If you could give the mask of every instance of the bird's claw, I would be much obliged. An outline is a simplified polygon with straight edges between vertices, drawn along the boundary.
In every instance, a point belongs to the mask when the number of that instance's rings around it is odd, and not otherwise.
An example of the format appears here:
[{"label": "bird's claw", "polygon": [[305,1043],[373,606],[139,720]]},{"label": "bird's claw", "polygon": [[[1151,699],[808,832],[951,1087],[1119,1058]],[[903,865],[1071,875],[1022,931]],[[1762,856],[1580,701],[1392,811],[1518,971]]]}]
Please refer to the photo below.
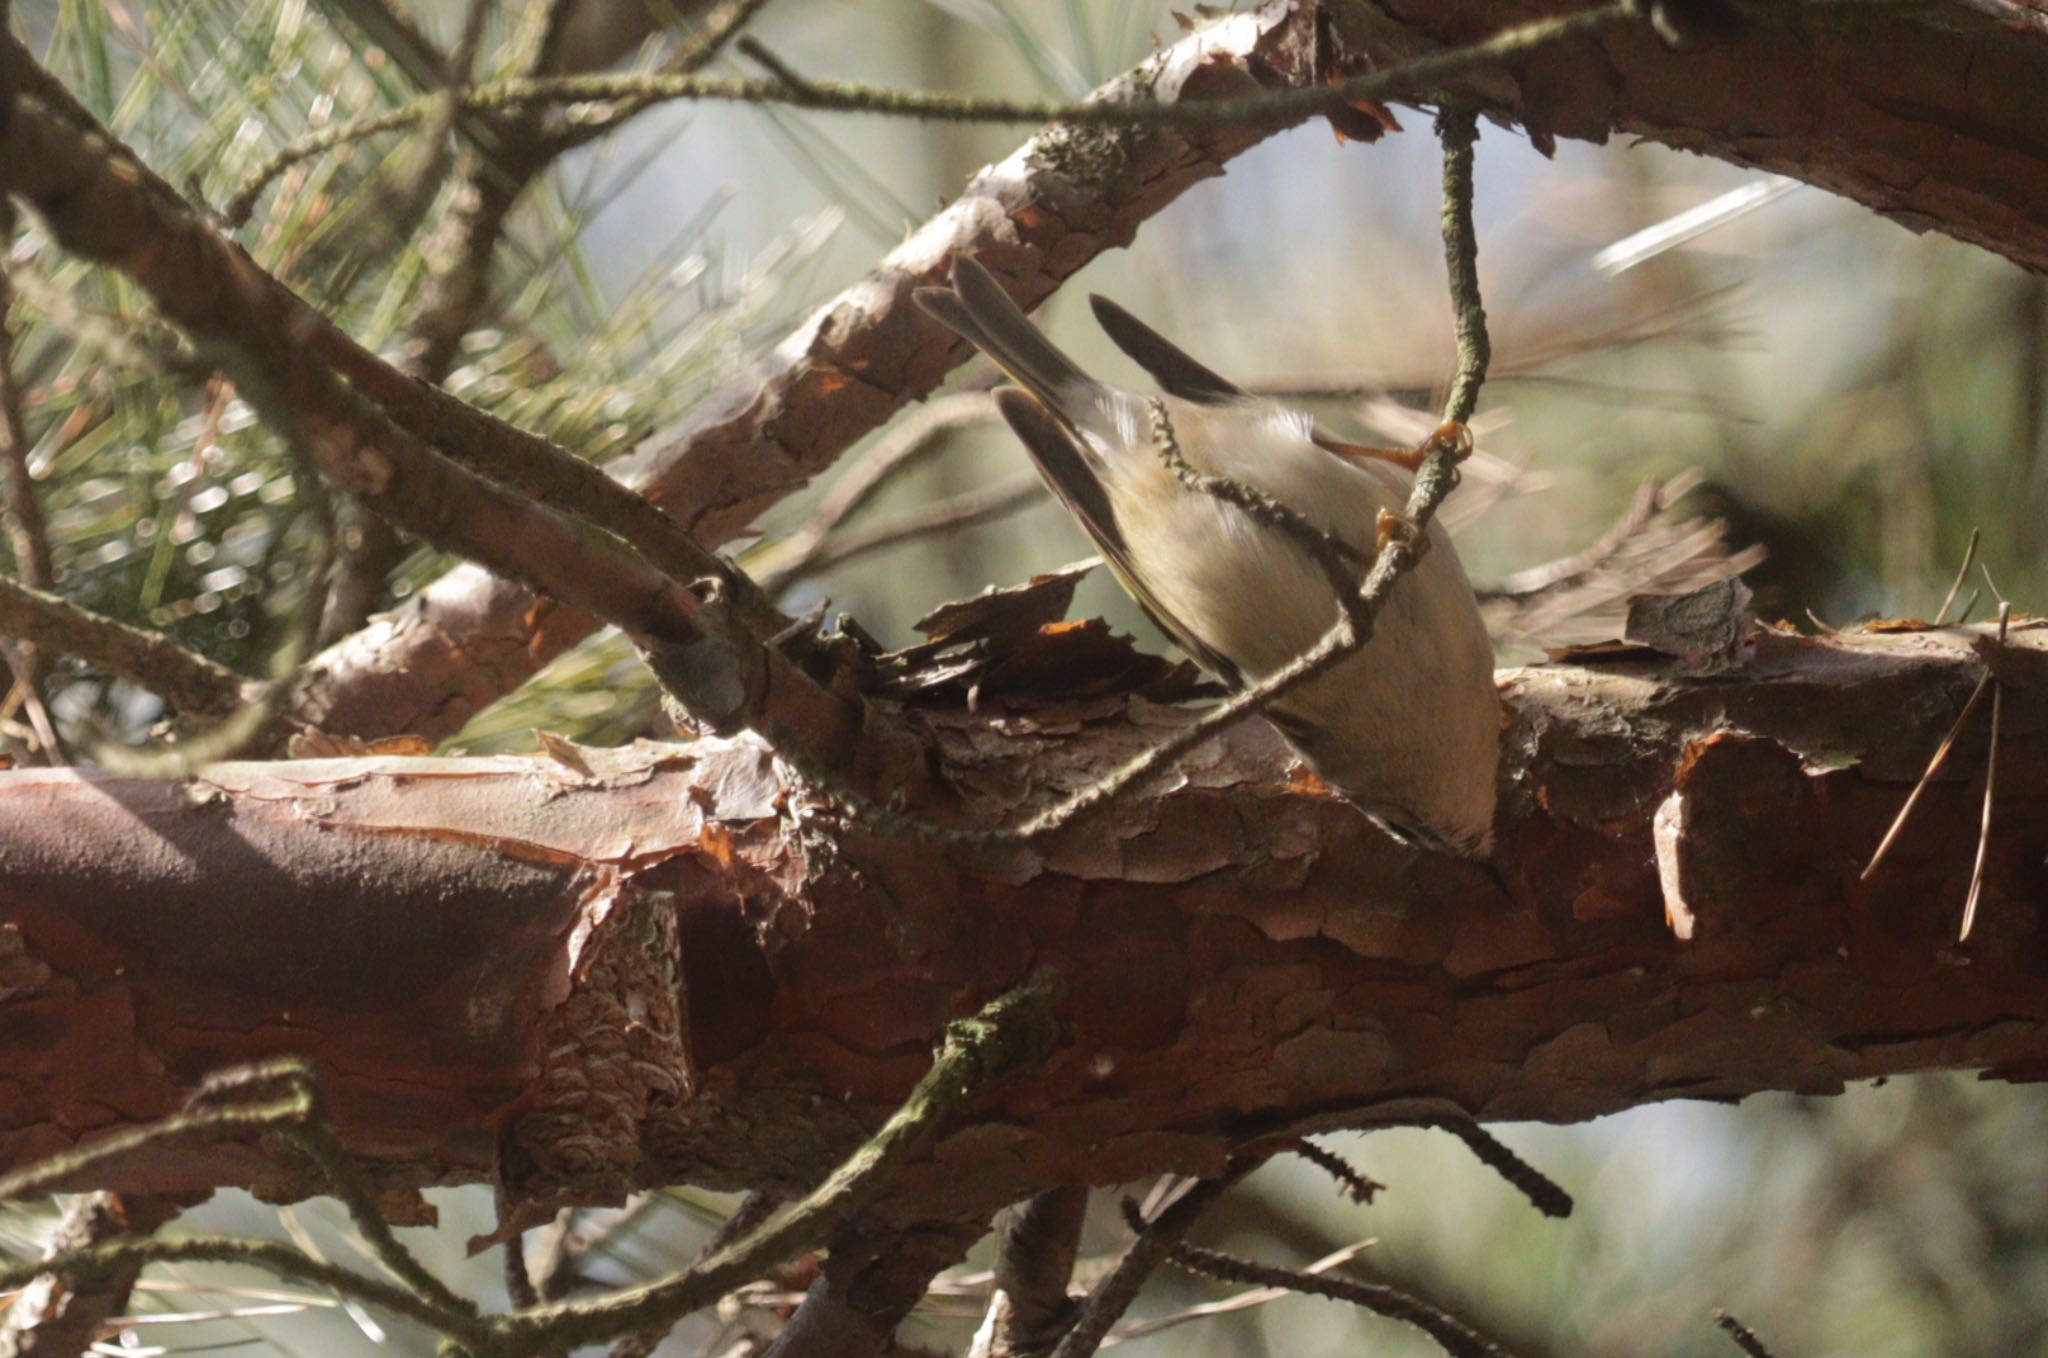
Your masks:
[{"label": "bird's claw", "polygon": [[1429,539],[1413,519],[1391,510],[1381,508],[1376,519],[1376,541],[1378,550],[1383,551],[1390,545],[1397,542],[1408,549],[1418,561],[1429,551]]}]

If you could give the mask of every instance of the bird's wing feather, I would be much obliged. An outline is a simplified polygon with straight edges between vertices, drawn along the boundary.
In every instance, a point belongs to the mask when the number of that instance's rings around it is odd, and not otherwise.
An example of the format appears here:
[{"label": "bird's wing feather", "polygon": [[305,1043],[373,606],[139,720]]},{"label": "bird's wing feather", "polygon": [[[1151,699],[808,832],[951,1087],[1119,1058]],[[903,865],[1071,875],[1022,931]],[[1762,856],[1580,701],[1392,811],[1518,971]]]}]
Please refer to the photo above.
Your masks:
[{"label": "bird's wing feather", "polygon": [[[1091,306],[1102,329],[1123,352],[1147,372],[1169,394],[1195,404],[1217,406],[1260,399],[1207,367],[1116,303],[1099,295],[1090,295]],[[1307,425],[1307,438],[1317,446],[1348,461],[1367,459],[1390,461],[1414,471],[1418,460],[1415,455],[1352,443],[1338,438],[1316,422]]]},{"label": "bird's wing feather", "polygon": [[983,266],[964,256],[954,260],[951,288],[919,288],[913,298],[921,308],[981,348],[1008,376],[1038,397],[1062,422],[1079,429],[1097,418],[1103,389],[1045,337]]},{"label": "bird's wing feather", "polygon": [[1202,666],[1234,689],[1242,683],[1241,671],[1228,658],[1204,643],[1164,607],[1135,567],[1110,500],[1095,469],[1087,430],[1114,436],[1114,411],[1121,394],[1087,376],[1036,328],[984,267],[964,256],[954,260],[951,289],[922,288],[913,295],[919,307],[978,346],[1024,389],[1000,389],[995,396],[999,409],[1026,448],[1045,481],[1097,545],[1120,582],[1158,626]]},{"label": "bird's wing feather", "polygon": [[1002,388],[995,393],[996,404],[1049,485],[1097,545],[1124,588],[1158,626],[1204,668],[1234,690],[1242,685],[1242,673],[1232,661],[1200,640],[1161,604],[1134,566],[1108,498],[1069,428],[1031,394],[1016,388]]}]

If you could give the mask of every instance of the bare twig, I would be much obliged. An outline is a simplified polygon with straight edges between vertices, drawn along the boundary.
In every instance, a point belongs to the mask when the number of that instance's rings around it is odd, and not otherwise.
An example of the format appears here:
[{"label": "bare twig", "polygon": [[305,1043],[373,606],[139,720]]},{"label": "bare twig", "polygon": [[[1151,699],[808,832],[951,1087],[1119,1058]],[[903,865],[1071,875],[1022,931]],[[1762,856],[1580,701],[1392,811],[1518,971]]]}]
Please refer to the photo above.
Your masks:
[{"label": "bare twig", "polygon": [[1346,1302],[1419,1328],[1454,1358],[1508,1358],[1507,1351],[1455,1316],[1415,1296],[1391,1285],[1323,1276],[1302,1271],[1257,1264],[1219,1251],[1178,1243],[1168,1253],[1174,1265],[1224,1281],[1283,1288],[1296,1293]]},{"label": "bare twig", "polygon": [[[1437,114],[1436,129],[1443,146],[1442,230],[1458,357],[1457,370],[1445,403],[1444,419],[1447,424],[1467,425],[1476,407],[1492,355],[1476,267],[1477,243],[1472,211],[1474,158],[1478,135],[1476,111],[1466,106],[1446,106]],[[1596,10],[1580,12],[1574,19],[1600,13]]]},{"label": "bare twig", "polygon": [[[1018,124],[1062,123],[1077,127],[1205,126],[1290,123],[1369,99],[1385,99],[1431,91],[1513,58],[1631,17],[1631,5],[1612,3],[1520,25],[1465,47],[1423,55],[1400,65],[1335,82],[1204,101],[1045,102],[897,90],[812,80],[795,74],[758,44],[741,44],[748,54],[777,72],[768,79],[713,79],[695,75],[631,74],[515,79],[478,86],[461,93],[465,109],[497,113],[537,104],[615,103],[637,110],[661,101],[688,100],[776,104],[817,111],[876,114],[935,122]],[[367,137],[418,124],[431,115],[439,95],[424,96],[387,113],[327,128],[291,143],[251,173],[230,201],[237,209],[252,201],[270,181],[300,162]]]},{"label": "bare twig", "polygon": [[765,1191],[756,1190],[747,1193],[724,1222],[719,1225],[702,1249],[706,1256],[747,1235],[764,1223],[783,1202],[777,1195]]},{"label": "bare twig", "polygon": [[1056,1338],[1074,1308],[1068,1293],[1090,1198],[1086,1185],[1071,1185],[1042,1194],[999,1215],[996,1228],[997,1241],[990,1315],[983,1328],[989,1339],[984,1347],[977,1338],[976,1347],[990,1355],[1011,1355],[1038,1350]]},{"label": "bare twig", "polygon": [[32,638],[51,652],[66,654],[158,694],[181,710],[201,715],[224,716],[236,709],[257,683],[181,646],[162,634],[141,629],[0,577],[0,636]]},{"label": "bare twig", "polygon": [[1567,1191],[1532,1166],[1474,1121],[1459,1119],[1443,1119],[1426,1124],[1446,1131],[1460,1139],[1477,1159],[1525,1195],[1539,1212],[1554,1219],[1571,1216],[1575,1202]]},{"label": "bare twig", "polygon": [[[745,82],[701,80],[692,73],[710,61],[767,0],[728,0],[659,72],[630,75],[577,74],[544,76],[532,73],[550,58],[552,44],[544,39],[534,47],[528,72],[509,80],[468,87],[449,83],[448,63],[437,59],[432,79],[418,81],[430,91],[383,113],[327,126],[288,143],[248,173],[224,203],[221,214],[230,227],[241,227],[251,218],[257,199],[282,174],[308,159],[375,136],[428,123],[453,108],[484,122],[489,135],[476,138],[478,154],[494,162],[509,154],[543,163],[614,129],[633,114],[666,98],[693,97],[670,92],[699,86],[717,90]],[[612,102],[610,115],[540,134],[538,115],[575,103]],[[558,97],[533,97],[532,91],[580,90],[591,85],[614,92],[608,96],[579,93]],[[525,92],[530,97],[506,98],[506,91]]]},{"label": "bare twig", "polygon": [[[1994,673],[1990,677],[1992,701],[1985,779],[1985,788],[1978,840],[1958,938],[1958,942],[1967,941],[1972,929],[1984,882],[1996,794],[1997,761],[2001,735],[2003,686]],[[2002,646],[2006,642],[2011,614],[2010,601],[2000,599],[1996,645]]]},{"label": "bare twig", "polygon": [[[1220,1300],[1193,1305],[1176,1312],[1116,1326],[1102,1345],[1107,1348],[1181,1325],[1266,1304],[1295,1294],[1291,1288],[1263,1287],[1248,1290]],[[1301,1272],[1310,1275],[1319,1275],[1347,1263],[1378,1242],[1375,1238],[1367,1238],[1334,1251],[1304,1267]]]},{"label": "bare twig", "polygon": [[993,409],[987,397],[979,392],[964,392],[935,398],[913,412],[833,482],[805,521],[780,539],[760,549],[761,564],[748,563],[765,588],[775,590],[790,581],[821,568],[816,561],[832,537],[890,483],[943,450],[948,435],[960,428],[992,418]]},{"label": "bare twig", "polygon": [[1339,1185],[1350,1200],[1361,1205],[1370,1204],[1378,1192],[1386,1186],[1359,1171],[1341,1156],[1310,1140],[1302,1139],[1291,1148],[1293,1153],[1319,1168]]},{"label": "bare twig", "polygon": [[869,525],[836,531],[795,561],[781,564],[756,576],[765,588],[779,588],[805,575],[812,575],[870,554],[924,538],[938,536],[1004,518],[1039,502],[1045,496],[1044,482],[1034,474],[1027,473],[893,515]]},{"label": "bare twig", "polygon": [[861,1209],[905,1161],[922,1150],[943,1123],[995,1083],[1042,1056],[1055,1037],[1049,988],[1033,984],[990,1003],[977,1017],[953,1022],[929,1072],[901,1107],[873,1137],[804,1198],[775,1214],[759,1227],[673,1275],[592,1301],[546,1305],[505,1318],[501,1330],[502,1351],[515,1356],[599,1342],[661,1326],[708,1304],[778,1262],[819,1244]]},{"label": "bare twig", "polygon": [[[698,29],[682,42],[658,70],[658,75],[670,78],[688,77],[713,61],[766,4],[768,0],[725,0],[705,15]],[[557,154],[573,149],[612,131],[660,100],[627,98],[614,103],[604,114],[564,124],[553,131],[549,148]]]},{"label": "bare twig", "polygon": [[1981,530],[1973,525],[1964,556],[1954,579],[1933,619],[1933,626],[1942,625],[1975,559],[1980,542]]},{"label": "bare twig", "polygon": [[1352,610],[1354,626],[1361,622],[1357,612],[1357,572],[1362,563],[1357,552],[1338,537],[1315,526],[1301,514],[1266,493],[1235,479],[1196,471],[1183,457],[1164,400],[1155,397],[1148,401],[1152,439],[1159,458],[1185,487],[1236,506],[1249,516],[1289,537],[1321,569],[1341,608]]},{"label": "bare twig", "polygon": [[118,1240],[73,1251],[45,1260],[0,1267],[0,1291],[21,1287],[41,1273],[57,1273],[76,1286],[92,1286],[118,1274],[155,1264],[198,1263],[229,1263],[248,1266],[350,1295],[444,1333],[474,1339],[482,1335],[482,1327],[424,1301],[405,1288],[331,1264],[319,1262],[282,1243],[212,1235],[197,1235],[168,1239],[157,1237]]},{"label": "bare twig", "polygon": [[538,1304],[541,1298],[528,1262],[526,1248],[528,1233],[523,1231],[512,1235],[504,1244],[503,1271],[509,1304],[515,1309],[526,1309]]},{"label": "bare twig", "polygon": [[87,1172],[162,1143],[263,1131],[284,1137],[309,1160],[330,1192],[342,1201],[376,1257],[404,1286],[400,1288],[310,1259],[288,1248],[266,1242],[206,1237],[179,1240],[119,1239],[85,1245],[41,1261],[0,1268],[0,1290],[19,1285],[40,1272],[92,1284],[155,1261],[224,1260],[250,1263],[281,1275],[318,1282],[420,1320],[445,1334],[474,1338],[480,1321],[475,1307],[441,1283],[397,1240],[324,1117],[309,1066],[293,1057],[219,1072],[202,1083],[185,1112],[47,1159],[0,1179],[0,1202],[79,1181]]},{"label": "bare twig", "polygon": [[1717,1308],[1713,1315],[1714,1323],[1731,1337],[1735,1344],[1750,1358],[1773,1358],[1771,1351],[1753,1331],[1724,1309]]},{"label": "bare twig", "polygon": [[417,1296],[448,1314],[475,1316],[475,1305],[443,1284],[397,1238],[376,1203],[374,1195],[342,1145],[326,1115],[310,1066],[295,1057],[224,1071],[208,1079],[194,1096],[195,1117],[205,1117],[208,1109],[222,1106],[222,1100],[264,1098],[279,1090],[283,1096],[272,1106],[288,1110],[275,1127],[315,1168],[330,1193],[340,1201],[375,1258]]},{"label": "bare twig", "polygon": [[1091,1290],[1073,1324],[1052,1351],[1049,1358],[1090,1358],[1157,1267],[1168,1258],[1177,1243],[1211,1205],[1260,1163],[1256,1158],[1238,1157],[1219,1178],[1196,1182],[1149,1223],[1139,1219],[1132,1227],[1138,1234],[1108,1274]]}]

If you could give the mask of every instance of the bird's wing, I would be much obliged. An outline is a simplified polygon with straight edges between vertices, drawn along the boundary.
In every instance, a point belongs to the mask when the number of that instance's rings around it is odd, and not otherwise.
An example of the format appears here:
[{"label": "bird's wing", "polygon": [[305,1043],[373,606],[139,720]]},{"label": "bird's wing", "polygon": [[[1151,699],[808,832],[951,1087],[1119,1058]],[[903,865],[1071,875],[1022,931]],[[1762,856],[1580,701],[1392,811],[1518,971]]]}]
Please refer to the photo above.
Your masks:
[{"label": "bird's wing", "polygon": [[1158,600],[1133,565],[1129,551],[1116,524],[1113,508],[1069,426],[1055,415],[1034,394],[1013,387],[1000,389],[994,395],[999,409],[1024,446],[1047,483],[1097,545],[1121,584],[1158,627],[1204,668],[1234,690],[1242,685],[1242,673],[1229,658],[1214,650],[1174,617]]},{"label": "bird's wing", "polygon": [[1000,411],[1022,442],[1044,480],[1096,544],[1125,589],[1159,627],[1203,667],[1234,689],[1243,681],[1237,665],[1204,643],[1162,606],[1135,567],[1110,500],[1095,469],[1087,430],[1115,437],[1114,406],[1127,398],[1085,374],[1034,326],[985,268],[965,256],[955,258],[951,288],[921,288],[913,296],[922,309],[975,344],[1024,389],[1002,388],[994,395]]},{"label": "bird's wing", "polygon": [[1129,551],[1099,477],[1082,426],[1101,423],[1108,389],[1092,380],[1044,337],[981,265],[964,256],[955,259],[949,288],[919,288],[913,295],[918,306],[985,352],[1002,370],[1025,389],[1006,388],[996,393],[998,407],[1022,440],[1045,482],[1095,542],[1121,578],[1130,579]]},{"label": "bird's wing", "polygon": [[[1260,399],[1207,367],[1116,303],[1099,295],[1091,295],[1090,303],[1098,322],[1117,347],[1147,372],[1169,394],[1195,404],[1214,406]],[[1308,435],[1313,444],[1348,461],[1369,460],[1389,461],[1415,471],[1420,455],[1358,444],[1340,439],[1317,422],[1310,425]]]}]

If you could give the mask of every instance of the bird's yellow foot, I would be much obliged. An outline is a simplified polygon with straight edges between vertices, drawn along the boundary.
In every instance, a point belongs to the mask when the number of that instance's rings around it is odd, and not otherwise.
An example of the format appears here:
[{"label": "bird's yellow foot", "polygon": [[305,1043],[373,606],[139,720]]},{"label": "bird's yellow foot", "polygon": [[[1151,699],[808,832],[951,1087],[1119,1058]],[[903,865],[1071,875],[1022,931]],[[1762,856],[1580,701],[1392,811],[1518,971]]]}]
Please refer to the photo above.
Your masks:
[{"label": "bird's yellow foot", "polygon": [[1473,440],[1469,428],[1461,422],[1451,421],[1441,425],[1412,449],[1384,449],[1346,442],[1319,432],[1312,435],[1313,442],[1326,450],[1352,461],[1369,459],[1390,462],[1415,474],[1430,454],[1441,447],[1450,452],[1455,461],[1463,461],[1473,450]]}]

